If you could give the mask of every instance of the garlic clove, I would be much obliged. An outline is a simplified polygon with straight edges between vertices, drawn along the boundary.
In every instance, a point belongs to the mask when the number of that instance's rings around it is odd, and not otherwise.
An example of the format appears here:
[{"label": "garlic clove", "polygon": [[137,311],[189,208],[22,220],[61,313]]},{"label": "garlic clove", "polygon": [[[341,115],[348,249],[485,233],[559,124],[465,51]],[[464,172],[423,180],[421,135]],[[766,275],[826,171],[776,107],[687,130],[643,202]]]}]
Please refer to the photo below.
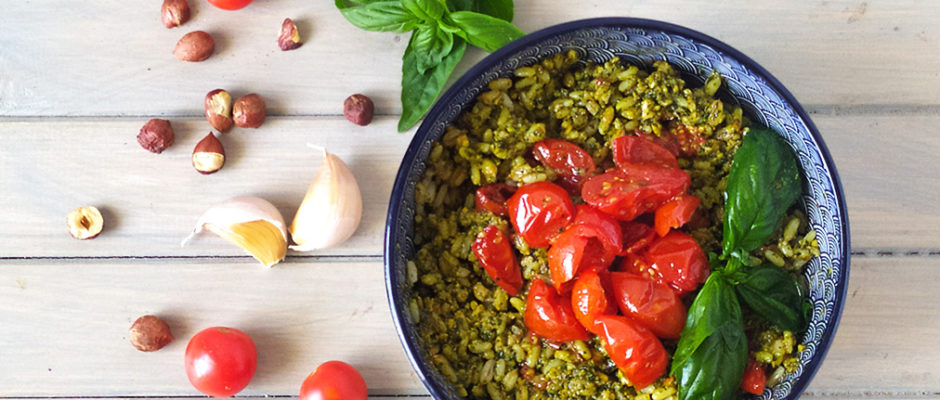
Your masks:
[{"label": "garlic clove", "polygon": [[185,246],[191,239],[205,230],[213,233],[240,247],[251,255],[264,265],[270,267],[279,262],[285,257],[287,248],[287,234],[284,220],[279,211],[269,202],[260,198],[247,196],[233,198],[212,206],[200,216],[192,233],[180,244]]},{"label": "garlic clove", "polygon": [[334,246],[348,239],[356,230],[360,224],[362,212],[362,199],[360,190],[354,175],[345,163],[337,156],[323,149],[324,157],[319,170],[308,190],[289,228],[294,245],[289,249],[302,252]]}]

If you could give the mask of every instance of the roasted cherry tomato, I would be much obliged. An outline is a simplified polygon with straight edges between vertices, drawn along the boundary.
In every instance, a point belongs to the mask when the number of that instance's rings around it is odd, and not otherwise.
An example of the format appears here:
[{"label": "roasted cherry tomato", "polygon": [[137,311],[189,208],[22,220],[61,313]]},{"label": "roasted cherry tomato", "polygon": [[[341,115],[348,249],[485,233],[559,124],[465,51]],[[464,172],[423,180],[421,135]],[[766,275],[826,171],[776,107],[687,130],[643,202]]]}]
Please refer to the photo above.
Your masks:
[{"label": "roasted cherry tomato", "polygon": [[693,156],[697,154],[700,147],[705,143],[705,139],[700,135],[694,133],[684,126],[679,125],[675,125],[667,129],[662,129],[659,136],[644,132],[637,132],[637,136],[651,140],[667,149],[676,156],[682,155],[689,156]]},{"label": "roasted cherry tomato", "polygon": [[520,187],[507,202],[510,220],[516,233],[520,235],[530,247],[539,248],[547,247],[551,242],[573,219],[575,212],[574,206],[566,191],[559,186],[549,182],[536,182]]},{"label": "roasted cherry tomato", "polygon": [[686,309],[677,293],[667,286],[644,277],[628,272],[612,272],[610,275],[612,292],[622,313],[641,323],[659,338],[677,339],[685,325],[687,313]]},{"label": "roasted cherry tomato", "polygon": [[690,235],[677,231],[672,231],[664,237],[655,239],[644,252],[644,257],[649,271],[634,271],[642,274],[646,273],[655,280],[668,285],[677,291],[680,295],[695,290],[709,276],[709,267],[706,255],[698,244]]},{"label": "roasted cherry tomato", "polygon": [[534,279],[529,288],[524,315],[524,321],[529,330],[541,337],[558,342],[565,342],[575,340],[588,340],[589,336],[587,332],[578,321],[574,313],[570,299],[559,294],[541,279]]},{"label": "roasted cherry tomato", "polygon": [[367,400],[367,387],[363,378],[353,366],[341,361],[327,361],[322,364],[304,380],[300,390],[300,400]]},{"label": "roasted cherry tomato", "polygon": [[605,251],[611,258],[619,253],[622,247],[622,234],[620,222],[610,216],[588,205],[576,205],[576,215],[573,224],[578,225],[584,225],[592,228],[595,232],[594,236],[603,246]]},{"label": "roasted cherry tomato", "polygon": [[209,4],[210,3],[217,7],[221,9],[230,10],[237,10],[243,8],[249,4],[254,0],[209,0]]},{"label": "roasted cherry tomato", "polygon": [[507,211],[506,202],[512,196],[516,189],[515,187],[504,183],[493,183],[479,187],[475,192],[475,201],[477,210],[482,211],[488,211],[498,216],[507,216]]},{"label": "roasted cherry tomato", "polygon": [[622,243],[622,250],[619,255],[623,256],[629,253],[636,253],[646,248],[656,236],[654,229],[648,225],[640,222],[632,221],[621,221]]},{"label": "roasted cherry tomato", "polygon": [[649,139],[636,136],[621,136],[612,140],[612,157],[616,165],[620,166],[626,164],[649,164],[669,168],[678,168],[678,163],[675,155],[665,148]]},{"label": "roasted cherry tomato", "polygon": [[253,341],[248,335],[241,331],[233,328],[219,327],[212,327],[199,332],[190,339],[185,351],[185,368],[187,376],[195,388],[201,392],[213,397],[229,397],[237,393],[247,386],[255,373],[257,362],[257,352]]},{"label": "roasted cherry tomato", "polygon": [[503,231],[493,224],[483,229],[477,236],[472,245],[472,251],[478,260],[497,285],[504,289],[511,296],[515,296],[521,288],[523,282],[520,268],[511,245]]},{"label": "roasted cherry tomato", "polygon": [[698,197],[691,195],[680,195],[659,207],[655,212],[655,230],[658,235],[662,237],[669,233],[670,229],[678,228],[690,221],[694,213],[700,202]]},{"label": "roasted cherry tomato", "polygon": [[581,273],[574,284],[571,295],[572,305],[575,317],[589,332],[599,335],[603,333],[601,328],[596,322],[596,317],[602,315],[616,315],[617,309],[616,301],[610,293],[609,271],[590,269]]},{"label": "roasted cherry tomato", "polygon": [[586,177],[591,175],[595,169],[595,165],[591,155],[575,144],[565,140],[557,139],[545,139],[538,142],[534,143],[532,147],[533,157],[544,165],[555,171],[559,176],[567,179],[576,184],[580,182]]},{"label": "roasted cherry tomato", "polygon": [[586,205],[577,205],[577,213],[574,222],[555,238],[548,251],[549,266],[554,286],[559,293],[567,293],[570,289],[570,282],[575,278],[580,270],[587,268],[606,269],[619,253],[621,245],[621,235],[619,223],[611,217]]},{"label": "roasted cherry tomato", "polygon": [[582,187],[582,198],[589,204],[621,220],[629,221],[644,213],[652,211],[677,195],[685,193],[690,184],[690,178],[687,173],[679,169],[662,167],[644,164],[634,164],[624,163],[617,169],[589,178]]},{"label": "roasted cherry tomato", "polygon": [[668,362],[668,356],[661,342],[648,330],[626,317],[620,316],[600,316],[596,318],[602,328],[605,348],[611,358],[625,376],[633,383],[635,388],[640,389],[648,386],[665,373]]},{"label": "roasted cherry tomato", "polygon": [[741,386],[742,390],[748,393],[758,395],[762,394],[765,388],[766,382],[766,377],[765,372],[760,364],[755,359],[749,359],[745,369]]}]

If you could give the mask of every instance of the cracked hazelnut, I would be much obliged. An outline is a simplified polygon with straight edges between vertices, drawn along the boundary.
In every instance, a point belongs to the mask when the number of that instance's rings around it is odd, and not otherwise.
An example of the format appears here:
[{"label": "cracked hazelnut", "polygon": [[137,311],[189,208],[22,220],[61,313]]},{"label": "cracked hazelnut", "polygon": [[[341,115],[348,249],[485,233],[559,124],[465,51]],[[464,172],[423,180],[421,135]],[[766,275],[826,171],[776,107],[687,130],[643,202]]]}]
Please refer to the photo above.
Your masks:
[{"label": "cracked hazelnut", "polygon": [[216,89],[207,93],[204,103],[206,117],[211,126],[220,132],[226,132],[231,128],[233,123],[232,116],[232,99],[230,94],[226,91],[222,89]]},{"label": "cracked hazelnut", "polygon": [[87,206],[75,209],[70,212],[67,217],[67,224],[68,230],[72,237],[80,240],[91,239],[97,237],[103,229],[103,216],[97,208],[92,206]]},{"label": "cracked hazelnut", "polygon": [[170,343],[174,339],[167,323],[158,317],[151,315],[146,315],[137,319],[132,325],[129,330],[129,339],[131,343],[136,349],[146,352],[150,352],[158,350]]},{"label": "cracked hazelnut", "polygon": [[164,0],[161,8],[162,22],[166,28],[171,28],[179,26],[189,20],[190,16],[190,8],[187,0]]},{"label": "cracked hazelnut", "polygon": [[290,18],[286,18],[283,22],[278,40],[278,45],[282,51],[294,50],[302,45],[299,33],[295,24]]},{"label": "cracked hazelnut", "polygon": [[214,40],[209,34],[203,31],[194,31],[186,34],[179,40],[173,53],[180,61],[196,62],[205,60],[213,53],[214,47]]},{"label": "cracked hazelnut", "polygon": [[233,108],[233,118],[235,125],[245,128],[257,128],[265,121],[266,115],[265,104],[263,100],[259,95],[253,93],[241,97],[235,101]]},{"label": "cracked hazelnut", "polygon": [[199,172],[203,174],[211,174],[221,169],[224,164],[225,159],[225,155],[223,147],[221,143],[211,131],[205,138],[198,142],[193,151],[192,160],[193,167]]},{"label": "cracked hazelnut", "polygon": [[374,104],[370,98],[362,94],[353,94],[344,101],[344,115],[346,119],[355,124],[363,126],[367,125],[373,120]]},{"label": "cracked hazelnut", "polygon": [[158,119],[151,119],[141,128],[137,137],[138,143],[145,149],[151,152],[159,154],[174,143],[174,132],[168,120]]}]

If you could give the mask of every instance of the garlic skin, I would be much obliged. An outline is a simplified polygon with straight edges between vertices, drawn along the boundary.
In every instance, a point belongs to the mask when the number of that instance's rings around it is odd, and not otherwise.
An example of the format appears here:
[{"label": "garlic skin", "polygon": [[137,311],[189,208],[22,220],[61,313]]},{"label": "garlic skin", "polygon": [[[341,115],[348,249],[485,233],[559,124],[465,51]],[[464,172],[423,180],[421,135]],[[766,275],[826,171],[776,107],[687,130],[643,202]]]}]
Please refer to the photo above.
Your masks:
[{"label": "garlic skin", "polygon": [[180,246],[184,246],[193,238],[205,230],[209,231],[239,246],[268,268],[284,259],[287,248],[287,233],[285,227],[285,222],[279,211],[269,202],[261,198],[249,196],[243,196],[230,199],[212,206],[200,216],[192,233],[183,240]]},{"label": "garlic skin", "polygon": [[331,247],[345,241],[355,232],[361,221],[362,209],[362,199],[360,190],[354,175],[344,162],[334,154],[322,149],[324,157],[320,168],[309,188],[289,228],[294,245],[290,246],[291,250],[302,252]]}]

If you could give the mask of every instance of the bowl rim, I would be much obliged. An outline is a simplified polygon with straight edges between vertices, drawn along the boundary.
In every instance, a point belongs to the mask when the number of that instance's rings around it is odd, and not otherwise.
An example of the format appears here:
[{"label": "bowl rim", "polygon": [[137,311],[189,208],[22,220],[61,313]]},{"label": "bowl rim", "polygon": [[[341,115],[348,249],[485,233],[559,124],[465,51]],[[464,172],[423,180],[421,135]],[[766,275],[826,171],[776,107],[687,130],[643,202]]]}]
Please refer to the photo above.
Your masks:
[{"label": "bowl rim", "polygon": [[446,104],[450,103],[459,91],[483,73],[493,67],[508,55],[515,53],[528,46],[554,36],[587,28],[608,27],[625,27],[655,30],[681,35],[709,46],[728,55],[766,80],[767,84],[781,95],[805,124],[819,148],[821,156],[832,178],[833,190],[840,214],[844,217],[841,229],[843,258],[830,322],[821,339],[814,358],[794,384],[787,398],[796,399],[801,395],[817,372],[828,352],[840,322],[846,296],[851,255],[849,220],[842,184],[828,149],[815,125],[801,105],[777,78],[751,58],[722,41],[695,30],[660,20],[626,17],[602,17],[576,20],[547,27],[528,34],[506,45],[485,57],[469,69],[443,93],[426,115],[407,148],[393,184],[387,215],[383,248],[383,259],[387,298],[397,334],[412,367],[425,387],[436,400],[446,398],[442,390],[434,385],[427,365],[418,361],[417,356],[421,349],[418,343],[414,343],[406,334],[404,324],[407,318],[398,311],[404,299],[398,297],[395,289],[400,285],[392,270],[398,237],[395,224],[402,208],[402,199],[410,168],[414,163],[419,149],[424,142],[431,129],[430,116],[442,112]]}]

